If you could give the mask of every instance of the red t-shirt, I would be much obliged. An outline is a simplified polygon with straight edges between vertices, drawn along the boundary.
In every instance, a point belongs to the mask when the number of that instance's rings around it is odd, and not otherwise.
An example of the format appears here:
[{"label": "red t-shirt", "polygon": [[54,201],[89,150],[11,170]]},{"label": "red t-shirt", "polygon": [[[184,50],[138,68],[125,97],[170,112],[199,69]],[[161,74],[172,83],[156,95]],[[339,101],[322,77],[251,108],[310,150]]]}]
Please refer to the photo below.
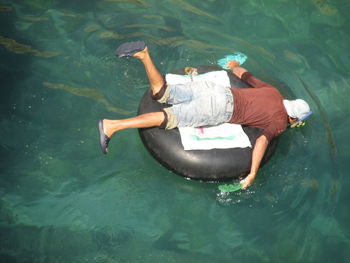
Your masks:
[{"label": "red t-shirt", "polygon": [[255,127],[263,129],[262,133],[269,141],[280,134],[286,129],[288,121],[288,115],[283,103],[283,98],[279,91],[275,87],[256,78],[249,72],[247,72],[242,75],[241,79],[254,88],[249,88],[241,89],[231,88],[234,100],[234,108],[233,115],[229,122],[244,125]]}]

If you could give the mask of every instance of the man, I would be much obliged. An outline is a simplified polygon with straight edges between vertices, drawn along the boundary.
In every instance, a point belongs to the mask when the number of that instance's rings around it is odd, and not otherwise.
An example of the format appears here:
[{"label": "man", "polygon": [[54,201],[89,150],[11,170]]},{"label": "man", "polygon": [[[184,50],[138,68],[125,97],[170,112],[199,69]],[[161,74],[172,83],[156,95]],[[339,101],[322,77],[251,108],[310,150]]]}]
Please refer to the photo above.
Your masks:
[{"label": "man", "polygon": [[250,172],[241,182],[243,190],[251,185],[257,174],[261,162],[269,142],[275,137],[281,134],[287,127],[288,123],[292,124],[301,120],[311,113],[309,106],[304,100],[285,100],[276,88],[256,78],[244,68],[240,67],[238,62],[230,61],[227,65],[237,77],[241,79],[253,88],[237,89],[223,86],[210,82],[194,82],[178,85],[167,85],[164,79],[155,66],[143,41],[123,43],[116,51],[119,57],[130,56],[137,58],[143,63],[150,83],[152,98],[161,103],[173,105],[160,112],[154,112],[140,115],[132,118],[119,120],[110,120],[104,119],[99,121],[100,142],[103,153],[108,153],[107,146],[113,134],[121,130],[131,128],[142,128],[158,126],[167,129],[188,126],[193,127],[215,125],[227,122],[256,127],[262,129],[261,135],[257,139],[252,154],[252,162]]}]

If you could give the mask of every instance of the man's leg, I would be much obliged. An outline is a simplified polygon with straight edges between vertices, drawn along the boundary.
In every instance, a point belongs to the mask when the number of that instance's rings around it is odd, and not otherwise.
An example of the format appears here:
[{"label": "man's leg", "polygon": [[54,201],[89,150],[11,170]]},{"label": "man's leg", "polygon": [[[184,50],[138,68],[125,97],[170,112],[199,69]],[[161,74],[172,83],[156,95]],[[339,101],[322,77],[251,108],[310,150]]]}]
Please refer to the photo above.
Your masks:
[{"label": "man's leg", "polygon": [[126,129],[133,128],[144,128],[157,126],[161,126],[165,120],[164,112],[153,112],[144,114],[134,117],[126,119],[116,120],[112,120],[104,119],[99,121],[100,142],[103,153],[108,153],[108,145],[111,138],[115,132]]},{"label": "man's leg", "polygon": [[126,119],[114,120],[103,119],[103,128],[104,132],[108,137],[112,137],[113,134],[118,131],[131,128],[146,128],[150,127],[159,126],[164,122],[165,117],[163,112],[151,112],[153,113],[148,113],[140,115],[130,118]]},{"label": "man's leg", "polygon": [[[114,133],[124,129],[135,128],[145,128],[149,127],[160,126],[165,123],[166,117],[164,112],[153,112],[144,114],[134,117],[126,119],[114,120],[104,119],[99,121],[99,125],[100,141],[103,153],[106,153],[108,144],[110,139]],[[134,57],[140,60],[144,65],[150,84],[152,95],[156,95],[162,88],[165,84],[165,81],[163,77],[157,69],[152,60],[149,54],[147,46],[143,50],[139,51],[132,55]],[[117,50],[117,56],[122,57],[131,55],[132,50],[128,47],[124,46],[125,47],[120,46]]]},{"label": "man's leg", "polygon": [[137,58],[142,62],[144,66],[150,83],[150,87],[152,92],[152,95],[156,95],[161,89],[164,85],[165,81],[163,77],[158,70],[154,64],[149,54],[147,46],[145,49],[134,54],[133,57]]}]

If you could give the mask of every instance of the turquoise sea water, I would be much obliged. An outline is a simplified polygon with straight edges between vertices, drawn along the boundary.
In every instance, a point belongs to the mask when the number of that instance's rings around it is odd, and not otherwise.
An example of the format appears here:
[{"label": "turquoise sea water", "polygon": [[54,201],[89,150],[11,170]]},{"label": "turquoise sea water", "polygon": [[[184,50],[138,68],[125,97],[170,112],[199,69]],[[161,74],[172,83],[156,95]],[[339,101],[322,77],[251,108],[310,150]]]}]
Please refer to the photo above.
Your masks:
[{"label": "turquoise sea water", "polygon": [[[1,167],[0,184],[0,262],[247,262],[350,262],[349,160],[350,35],[350,2],[346,0],[209,0],[205,1],[165,0],[93,0],[89,1],[37,0],[10,1],[0,0],[0,116]],[[163,73],[186,66],[215,64],[216,60],[233,51],[245,52],[249,58],[244,66],[260,78],[277,85],[288,98],[303,98],[309,102],[314,113],[304,128],[289,130],[281,136],[279,147],[270,162],[262,168],[253,186],[247,191],[221,194],[216,183],[205,183],[186,180],[169,172],[155,161],[144,148],[136,130],[123,131],[113,138],[108,156],[101,155],[97,134],[97,119],[102,118],[123,118],[135,115],[139,100],[149,85],[141,64],[131,59],[115,59],[114,50],[120,43],[140,39],[147,42],[154,60]]]}]

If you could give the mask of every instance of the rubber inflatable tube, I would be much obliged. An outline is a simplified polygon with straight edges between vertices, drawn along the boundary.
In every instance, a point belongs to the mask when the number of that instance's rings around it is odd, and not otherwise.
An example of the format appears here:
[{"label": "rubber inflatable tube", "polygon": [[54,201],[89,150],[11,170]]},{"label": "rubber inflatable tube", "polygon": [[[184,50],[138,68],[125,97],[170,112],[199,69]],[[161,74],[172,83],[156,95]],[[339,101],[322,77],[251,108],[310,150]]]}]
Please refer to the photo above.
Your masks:
[{"label": "rubber inflatable tube", "polygon": [[[226,181],[236,179],[249,173],[251,164],[252,148],[239,148],[185,151],[182,145],[179,131],[177,128],[170,130],[166,130],[156,127],[139,129],[139,133],[143,143],[152,156],[160,163],[168,169],[179,175],[192,179],[206,181]],[[161,111],[162,108],[170,106],[161,104],[151,99],[150,91],[147,91],[144,95],[140,102],[138,112],[140,114]],[[243,129],[248,136],[254,148],[256,138],[260,135],[261,130],[253,127],[243,126]],[[229,71],[227,71],[231,86],[235,88],[248,88],[251,87],[242,81]],[[261,165],[267,162],[271,157],[277,145],[277,139],[273,139],[269,144]],[[212,71],[222,70],[221,68],[215,67],[200,66],[196,67],[199,74],[201,74]],[[183,75],[185,69],[178,69],[170,73]]]}]

